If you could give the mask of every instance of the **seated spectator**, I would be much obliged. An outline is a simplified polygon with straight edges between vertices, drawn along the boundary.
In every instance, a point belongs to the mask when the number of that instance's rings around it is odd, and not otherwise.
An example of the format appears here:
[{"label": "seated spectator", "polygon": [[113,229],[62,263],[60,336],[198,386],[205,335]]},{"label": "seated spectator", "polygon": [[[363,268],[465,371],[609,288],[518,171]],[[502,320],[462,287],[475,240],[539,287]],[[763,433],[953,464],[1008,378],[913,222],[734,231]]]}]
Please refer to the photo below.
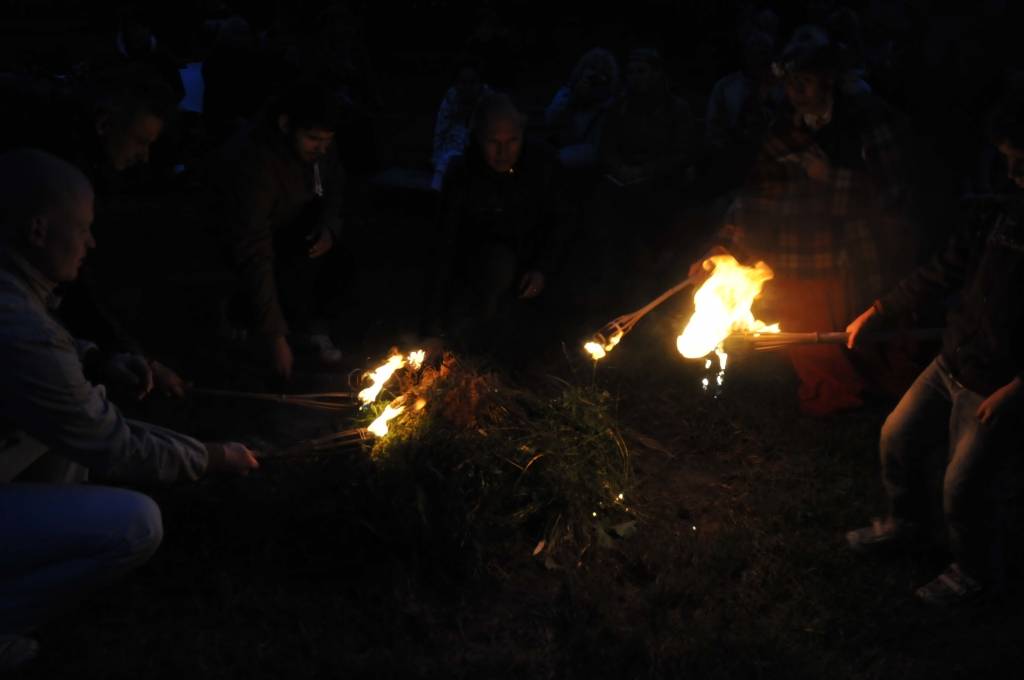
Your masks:
[{"label": "seated spectator", "polygon": [[366,10],[351,2],[329,2],[320,12],[309,16],[310,22],[300,34],[296,50],[292,51],[296,73],[321,83],[344,105],[346,112],[345,126],[336,131],[336,146],[345,149],[341,162],[346,172],[347,199],[350,214],[366,212],[364,204],[353,210],[353,204],[365,200],[366,181],[378,168],[377,128],[378,118],[384,107],[361,12]]},{"label": "seated spectator", "polygon": [[782,103],[783,96],[781,88],[770,69],[775,46],[772,38],[766,33],[754,31],[746,34],[742,48],[742,65],[741,69],[720,79],[713,88],[709,99],[705,120],[707,143],[715,153],[738,146],[761,145]]},{"label": "seated spectator", "polygon": [[141,398],[153,387],[147,362],[133,355],[103,353],[92,343],[74,339],[50,313],[55,285],[73,280],[94,242],[91,231],[93,193],[85,176],[69,164],[38,150],[18,150],[0,156],[0,424],[0,657],[0,672],[25,662],[36,654],[37,644],[25,635],[95,588],[145,562],[156,550],[163,536],[160,511],[150,498],[135,492],[102,486],[70,484],[93,478],[108,482],[167,482],[198,479],[219,471],[243,474],[259,466],[252,452],[240,444],[206,444],[174,431],[126,419],[106,395],[122,384]]},{"label": "seated spectator", "polygon": [[613,95],[618,91],[619,67],[615,57],[607,50],[596,48],[585,53],[574,68],[566,84],[559,89],[545,111],[545,125],[548,130],[548,137],[557,150],[558,159],[562,166],[569,169],[590,169],[599,166],[599,143],[604,116],[611,104]]},{"label": "seated spectator", "polygon": [[345,178],[333,141],[341,126],[342,110],[336,98],[318,83],[299,82],[271,105],[263,119],[228,143],[213,170],[212,184],[222,221],[221,232],[240,283],[240,300],[245,308],[246,321],[266,340],[274,373],[281,379],[290,379],[293,363],[292,342],[313,352],[322,362],[335,363],[341,356],[317,320],[318,277],[324,255],[332,249],[341,233],[341,205]]},{"label": "seated spectator", "polygon": [[[912,232],[908,226],[909,176],[905,163],[906,142],[895,117],[885,104],[871,95],[848,96],[840,85],[838,55],[833,45],[806,38],[821,33],[816,29],[799,29],[780,59],[788,108],[777,121],[759,153],[747,181],[733,203],[720,237],[722,246],[768,263],[776,273],[762,300],[762,317],[780,321],[783,329],[798,331],[838,331],[851,310],[876,296],[892,277],[894,265],[914,260]],[[799,379],[800,406],[807,414],[824,415],[860,406],[869,384],[843,348],[823,345],[790,347],[789,356]],[[871,377],[881,382],[890,379],[885,373]],[[858,355],[857,361],[869,362],[868,355]]]},{"label": "seated spectator", "polygon": [[554,162],[524,137],[526,120],[506,94],[489,94],[480,102],[471,127],[471,140],[464,155],[453,160],[446,173],[441,200],[439,235],[440,264],[432,311],[435,317],[427,321],[441,324],[472,349],[492,349],[503,335],[497,328],[511,322],[512,316],[522,304],[542,294],[556,265],[560,251],[561,207],[554,189]]},{"label": "seated spectator", "polygon": [[[700,153],[701,135],[697,122],[686,103],[670,91],[662,60],[654,49],[638,49],[631,52],[626,63],[624,79],[625,90],[606,115],[600,142],[600,153],[606,180],[583,207],[585,230],[580,249],[573,248],[573,255],[584,267],[570,278],[577,282],[588,281],[583,294],[590,296],[590,302],[605,307],[610,303],[617,305],[630,305],[657,287],[664,266],[679,256],[679,248],[687,248],[696,235],[690,232],[691,223],[679,219],[689,203],[686,194]],[[621,284],[623,274],[634,278],[638,284],[624,290]]]},{"label": "seated spectator", "polygon": [[447,167],[454,157],[462,155],[469,140],[469,124],[474,111],[481,98],[490,92],[490,88],[482,82],[482,67],[479,59],[468,57],[461,60],[457,66],[455,82],[447,91],[440,105],[434,127],[432,163],[434,171],[432,186],[435,190],[440,190]]},{"label": "seated spectator", "polygon": [[224,141],[240,128],[256,113],[267,97],[266,67],[262,62],[262,56],[257,48],[256,38],[246,20],[236,15],[225,20],[219,27],[212,50],[201,66],[204,83],[203,96],[203,117],[210,136],[219,142]]},{"label": "seated spectator", "polygon": [[800,46],[806,51],[826,49],[831,50],[835,53],[836,65],[835,69],[836,87],[843,96],[850,97],[863,94],[870,94],[872,89],[865,79],[866,71],[864,61],[859,22],[856,13],[846,8],[840,8],[830,16],[828,31],[816,25],[807,25],[799,27],[794,33],[789,43],[790,47]]},{"label": "seated spectator", "polygon": [[684,102],[669,91],[668,82],[660,55],[654,49],[637,49],[630,54],[625,71],[625,94],[611,108],[607,116],[600,147],[604,169],[617,184],[657,181],[681,173],[692,166],[699,152],[699,138],[694,117]]},{"label": "seated spectator", "polygon": [[182,65],[179,60],[162,46],[155,35],[153,21],[147,11],[131,6],[126,6],[119,11],[117,30],[113,37],[113,53],[106,59],[101,57],[97,66],[99,71],[108,71],[117,64],[128,65],[145,71],[150,78],[160,80],[172,90],[175,104],[184,97],[185,91],[179,69]]}]

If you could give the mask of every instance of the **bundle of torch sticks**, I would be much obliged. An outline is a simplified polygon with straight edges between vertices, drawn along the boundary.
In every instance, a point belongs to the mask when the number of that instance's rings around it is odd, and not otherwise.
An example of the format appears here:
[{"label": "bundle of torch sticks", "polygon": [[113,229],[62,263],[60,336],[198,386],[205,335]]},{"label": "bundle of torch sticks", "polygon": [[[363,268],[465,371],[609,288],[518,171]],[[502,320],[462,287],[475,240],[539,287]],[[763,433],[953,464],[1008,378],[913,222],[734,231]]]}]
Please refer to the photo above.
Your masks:
[{"label": "bundle of torch sticks", "polygon": [[293,405],[317,410],[334,412],[347,410],[351,409],[357,405],[353,394],[349,392],[328,392],[304,394],[282,394],[249,392],[193,387],[190,391],[195,395],[266,401]]},{"label": "bundle of torch sticks", "polygon": [[[426,357],[425,350],[417,350],[405,355],[394,353],[373,371],[363,375],[371,384],[357,393],[349,392],[329,392],[298,394],[283,394],[239,391],[205,388],[190,388],[193,395],[275,402],[321,411],[334,412],[353,410],[374,403],[387,383],[399,369],[407,367],[417,372],[422,366]],[[387,423],[405,411],[403,395],[392,400],[369,426],[362,428],[353,428],[300,442],[270,457],[288,457],[317,456],[353,445],[360,445],[374,437],[384,437],[388,431]],[[419,398],[413,406],[414,411],[421,410],[427,402]]]}]

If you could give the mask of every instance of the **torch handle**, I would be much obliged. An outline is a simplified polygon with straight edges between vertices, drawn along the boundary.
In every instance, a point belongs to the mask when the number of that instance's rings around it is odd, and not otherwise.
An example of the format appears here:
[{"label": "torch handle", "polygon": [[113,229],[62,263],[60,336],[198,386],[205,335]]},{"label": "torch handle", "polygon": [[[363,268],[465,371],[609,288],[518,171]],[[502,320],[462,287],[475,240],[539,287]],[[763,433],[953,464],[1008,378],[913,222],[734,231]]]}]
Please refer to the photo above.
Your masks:
[{"label": "torch handle", "polygon": [[[794,345],[809,344],[847,344],[849,334],[843,331],[827,332],[784,332],[778,333],[748,334],[736,334],[729,338],[742,343],[749,343],[757,350],[775,350]],[[944,331],[941,327],[916,329],[874,332],[864,333],[859,342],[872,342],[876,343],[910,339],[927,341],[940,339]]]},{"label": "torch handle", "polygon": [[695,283],[699,278],[699,276],[692,276],[677,284],[664,292],[645,306],[635,312],[630,316],[642,317],[671,297],[679,292]]},{"label": "torch handle", "polygon": [[261,393],[207,388],[193,387],[189,391],[194,394],[213,396],[218,396],[286,402],[291,400],[330,399],[351,399],[352,393],[347,392],[332,392],[297,394],[273,393]]},{"label": "torch handle", "polygon": [[[885,342],[904,339],[921,340],[936,340],[941,339],[945,329],[941,328],[922,328],[916,329],[872,332],[864,333],[860,340],[867,342]],[[837,344],[846,344],[850,334],[844,332],[830,332],[818,333],[820,343]]]}]

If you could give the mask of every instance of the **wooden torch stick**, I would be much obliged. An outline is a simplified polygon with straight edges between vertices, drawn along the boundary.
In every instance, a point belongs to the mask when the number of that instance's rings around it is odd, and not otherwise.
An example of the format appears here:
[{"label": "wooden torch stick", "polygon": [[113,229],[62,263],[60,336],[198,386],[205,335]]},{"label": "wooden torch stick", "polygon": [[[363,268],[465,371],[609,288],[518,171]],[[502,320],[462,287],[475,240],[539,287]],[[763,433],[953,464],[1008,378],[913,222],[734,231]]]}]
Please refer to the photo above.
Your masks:
[{"label": "wooden torch stick", "polygon": [[[765,351],[777,350],[792,345],[821,344],[846,344],[849,336],[845,331],[834,332],[788,332],[749,334],[743,333],[730,335],[726,342],[730,345],[741,344],[752,346],[754,350]],[[939,340],[945,330],[941,328],[924,328],[899,331],[868,332],[859,337],[859,342],[868,342],[877,343],[904,339],[921,340]]]},{"label": "wooden torch stick", "polygon": [[[611,321],[594,334],[593,338],[606,349],[612,347],[640,321],[644,316],[667,300],[681,291],[697,282],[702,275],[695,275],[687,278],[664,292],[647,304],[634,312],[617,317]],[[617,336],[613,343],[613,336]]]},{"label": "wooden torch stick", "polygon": [[200,395],[257,400],[288,404],[321,410],[334,411],[347,409],[353,407],[352,393],[346,392],[331,392],[304,394],[285,394],[261,393],[192,387],[189,392]]},{"label": "wooden torch stick", "polygon": [[320,457],[348,447],[361,444],[373,436],[364,428],[355,428],[300,442],[276,454],[265,457],[270,460],[283,459],[293,460],[311,457]]}]

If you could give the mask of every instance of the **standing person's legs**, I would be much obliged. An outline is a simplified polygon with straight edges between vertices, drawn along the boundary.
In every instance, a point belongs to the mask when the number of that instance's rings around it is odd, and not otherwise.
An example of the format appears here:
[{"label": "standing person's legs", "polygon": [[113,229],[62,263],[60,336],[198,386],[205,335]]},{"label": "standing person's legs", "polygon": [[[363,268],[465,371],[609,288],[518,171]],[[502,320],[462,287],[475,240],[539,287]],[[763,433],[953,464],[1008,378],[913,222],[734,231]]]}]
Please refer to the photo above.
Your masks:
[{"label": "standing person's legs", "polygon": [[949,421],[951,408],[948,383],[941,360],[937,358],[921,373],[885,421],[880,436],[881,478],[889,501],[889,513],[885,519],[875,519],[871,525],[848,532],[846,538],[851,549],[860,552],[872,551],[901,542],[911,534],[915,523],[925,512],[926,506],[923,495],[928,477],[926,463],[934,444],[942,439]]},{"label": "standing person's legs", "polygon": [[933,446],[942,439],[950,419],[951,399],[942,359],[936,358],[917,378],[884,422],[880,436],[880,451],[882,479],[889,502],[890,516],[898,520],[913,520],[923,511],[924,505],[921,495],[926,478],[926,461]]},{"label": "standing person's legs", "polygon": [[112,488],[69,484],[57,485],[7,483],[0,485],[0,634],[21,634],[38,627],[56,613],[105,583],[113,580],[148,560],[157,549],[162,539],[162,522],[159,508],[150,498],[136,492]]},{"label": "standing person's legs", "polygon": [[985,524],[998,499],[991,497],[996,477],[1004,472],[1006,458],[1011,452],[1006,448],[1010,443],[1006,430],[997,424],[981,422],[975,413],[985,397],[954,383],[952,416],[950,420],[950,433],[949,460],[943,480],[943,508],[947,527],[950,549],[955,560],[965,572],[979,578],[989,577],[989,533]]}]

